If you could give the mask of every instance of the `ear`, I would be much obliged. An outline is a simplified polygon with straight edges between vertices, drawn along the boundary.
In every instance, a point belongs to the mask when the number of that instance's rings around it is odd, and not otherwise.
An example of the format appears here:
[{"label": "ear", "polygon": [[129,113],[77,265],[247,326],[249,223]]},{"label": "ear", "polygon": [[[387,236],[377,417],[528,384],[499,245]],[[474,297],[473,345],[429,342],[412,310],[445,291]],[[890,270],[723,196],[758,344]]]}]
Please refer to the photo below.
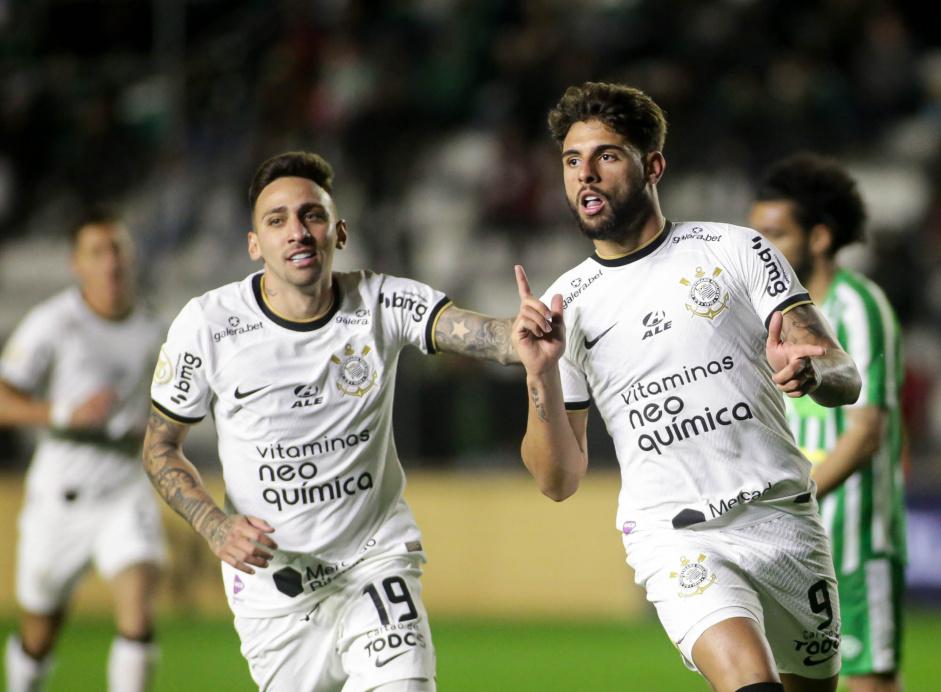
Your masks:
[{"label": "ear", "polygon": [[247,232],[247,247],[250,258],[255,262],[263,258],[258,240],[257,234],[253,229]]},{"label": "ear", "polygon": [[808,247],[812,256],[828,256],[832,254],[833,238],[833,230],[826,224],[822,223],[818,223],[811,228],[808,238]]},{"label": "ear", "polygon": [[645,155],[645,176],[649,184],[656,185],[662,177],[666,167],[666,161],[663,155],[660,151],[655,151]]},{"label": "ear", "polygon": [[339,219],[335,225],[337,238],[336,243],[336,249],[343,249],[348,240],[348,231],[345,219]]}]

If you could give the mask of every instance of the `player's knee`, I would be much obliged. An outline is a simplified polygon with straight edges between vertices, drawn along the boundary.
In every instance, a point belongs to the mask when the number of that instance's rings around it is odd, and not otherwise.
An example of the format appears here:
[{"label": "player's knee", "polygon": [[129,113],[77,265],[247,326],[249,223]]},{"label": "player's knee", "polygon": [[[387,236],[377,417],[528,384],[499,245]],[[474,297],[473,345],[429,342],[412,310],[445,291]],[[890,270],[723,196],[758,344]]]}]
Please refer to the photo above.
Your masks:
[{"label": "player's knee", "polygon": [[778,682],[761,682],[747,685],[738,689],[736,692],[784,692],[785,689],[782,683]]}]

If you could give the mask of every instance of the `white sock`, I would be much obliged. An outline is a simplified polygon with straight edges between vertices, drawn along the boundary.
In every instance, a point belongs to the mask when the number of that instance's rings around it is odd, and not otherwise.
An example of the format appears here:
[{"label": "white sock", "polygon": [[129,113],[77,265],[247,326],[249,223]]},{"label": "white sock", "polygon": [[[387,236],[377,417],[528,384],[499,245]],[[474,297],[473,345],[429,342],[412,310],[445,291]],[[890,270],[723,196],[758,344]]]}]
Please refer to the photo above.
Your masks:
[{"label": "white sock", "polygon": [[20,637],[12,633],[7,640],[5,655],[5,663],[8,692],[39,692],[52,664],[52,655],[47,655],[43,660],[36,660],[24,651]]},{"label": "white sock", "polygon": [[158,654],[157,646],[153,643],[146,643],[128,639],[118,636],[113,640],[108,659],[108,692],[145,692],[149,687],[153,666]]}]

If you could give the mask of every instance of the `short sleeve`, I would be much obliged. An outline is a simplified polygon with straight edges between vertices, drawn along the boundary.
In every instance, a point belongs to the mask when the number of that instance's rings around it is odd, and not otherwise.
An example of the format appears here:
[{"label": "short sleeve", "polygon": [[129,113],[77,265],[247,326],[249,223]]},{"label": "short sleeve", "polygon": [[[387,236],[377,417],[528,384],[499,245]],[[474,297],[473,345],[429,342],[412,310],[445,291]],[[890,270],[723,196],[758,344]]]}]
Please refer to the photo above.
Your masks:
[{"label": "short sleeve", "polygon": [[566,410],[583,410],[589,408],[591,404],[591,395],[583,371],[576,366],[565,354],[560,360],[559,364],[560,376],[565,406]]},{"label": "short sleeve", "polygon": [[212,395],[207,375],[209,354],[207,341],[200,336],[207,333],[201,309],[196,301],[192,300],[183,309],[169,328],[166,342],[161,347],[151,386],[151,397],[153,405],[162,413],[173,420],[188,424],[199,422],[209,411]]},{"label": "short sleeve", "polygon": [[[571,351],[575,340],[570,333],[567,339],[566,350],[559,362],[560,377],[565,407],[568,411],[589,409],[591,403],[591,396],[588,384],[584,372],[577,364]],[[545,305],[550,305],[552,296],[560,292],[553,285],[539,299]]]},{"label": "short sleeve", "polygon": [[740,255],[739,259],[742,267],[749,297],[757,314],[767,328],[773,313],[779,311],[786,312],[790,309],[799,305],[812,303],[810,296],[797,278],[793,269],[786,259],[769,241],[752,229],[744,229],[750,234],[748,244],[739,247]]},{"label": "short sleeve", "polygon": [[53,364],[56,340],[62,336],[55,333],[54,328],[58,322],[43,314],[42,308],[37,308],[30,312],[17,327],[6,343],[0,358],[0,378],[21,391],[33,393],[40,387]]},{"label": "short sleeve", "polygon": [[377,307],[382,316],[382,326],[386,336],[390,341],[401,346],[412,345],[429,354],[435,353],[437,349],[434,337],[435,325],[441,313],[452,302],[445,294],[417,281],[386,275],[382,275]]},{"label": "short sleeve", "polygon": [[897,323],[885,297],[845,290],[840,292],[841,311],[838,330],[838,336],[841,344],[856,364],[862,380],[861,396],[853,406],[895,406],[899,375],[897,367],[899,343]]}]

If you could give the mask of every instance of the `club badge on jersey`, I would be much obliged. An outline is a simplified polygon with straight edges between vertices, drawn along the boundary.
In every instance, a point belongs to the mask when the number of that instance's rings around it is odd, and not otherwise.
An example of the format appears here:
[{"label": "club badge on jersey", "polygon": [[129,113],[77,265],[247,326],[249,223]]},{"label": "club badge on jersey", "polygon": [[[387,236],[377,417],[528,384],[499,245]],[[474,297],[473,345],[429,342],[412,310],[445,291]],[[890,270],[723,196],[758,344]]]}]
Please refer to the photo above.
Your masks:
[{"label": "club badge on jersey", "polygon": [[702,267],[696,267],[695,278],[691,281],[685,277],[680,279],[680,283],[685,286],[690,286],[688,297],[692,305],[688,301],[685,305],[692,315],[706,318],[712,320],[729,308],[730,292],[721,285],[717,279],[723,270],[716,266],[708,277]]},{"label": "club badge on jersey", "polygon": [[352,345],[347,344],[342,355],[331,355],[331,362],[338,367],[336,386],[341,393],[349,396],[362,397],[370,391],[378,382],[378,373],[366,358],[372,350],[370,346],[364,346],[357,354]]}]

